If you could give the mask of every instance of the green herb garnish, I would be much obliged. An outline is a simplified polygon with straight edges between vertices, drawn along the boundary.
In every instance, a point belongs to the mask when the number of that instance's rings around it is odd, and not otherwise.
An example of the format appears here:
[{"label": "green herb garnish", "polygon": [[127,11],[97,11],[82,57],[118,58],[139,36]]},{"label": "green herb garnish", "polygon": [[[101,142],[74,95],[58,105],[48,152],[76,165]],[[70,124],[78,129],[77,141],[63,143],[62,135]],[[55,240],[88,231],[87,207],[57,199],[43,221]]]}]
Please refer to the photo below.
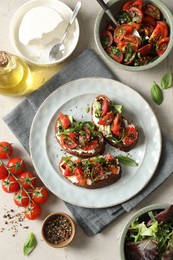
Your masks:
[{"label": "green herb garnish", "polygon": [[33,233],[30,233],[27,238],[24,244],[23,248],[23,252],[25,256],[29,255],[34,249],[36,247],[37,243],[35,236]]},{"label": "green herb garnish", "polygon": [[119,155],[121,156],[116,156],[116,157],[120,163],[124,164],[129,166],[136,167],[138,166],[138,162],[137,164],[132,158],[125,156],[123,156]]},{"label": "green herb garnish", "polygon": [[150,90],[150,93],[153,101],[158,105],[160,105],[163,101],[163,94],[162,89],[158,86],[160,85],[158,85],[154,82]]}]

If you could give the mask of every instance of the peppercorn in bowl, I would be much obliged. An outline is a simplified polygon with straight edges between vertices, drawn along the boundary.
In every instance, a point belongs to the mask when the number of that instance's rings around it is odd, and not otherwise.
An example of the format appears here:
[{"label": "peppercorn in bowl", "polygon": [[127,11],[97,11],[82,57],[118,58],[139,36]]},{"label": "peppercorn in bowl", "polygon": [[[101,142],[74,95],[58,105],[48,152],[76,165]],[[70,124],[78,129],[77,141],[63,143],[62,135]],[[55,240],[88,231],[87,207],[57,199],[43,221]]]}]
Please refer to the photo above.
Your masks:
[{"label": "peppercorn in bowl", "polygon": [[102,9],[96,18],[94,30],[95,41],[98,49],[106,61],[112,64],[116,68],[131,71],[141,71],[153,68],[159,64],[168,57],[173,46],[173,18],[172,14],[166,5],[159,0],[110,0],[107,5],[113,16],[119,24],[117,25],[114,24],[105,12]]},{"label": "peppercorn in bowl", "polygon": [[70,216],[65,213],[61,212],[56,212],[58,213],[53,213],[47,216],[43,222],[42,227],[42,235],[45,242],[50,246],[58,248],[64,247],[70,244],[74,237],[75,233],[75,226],[74,222]]}]

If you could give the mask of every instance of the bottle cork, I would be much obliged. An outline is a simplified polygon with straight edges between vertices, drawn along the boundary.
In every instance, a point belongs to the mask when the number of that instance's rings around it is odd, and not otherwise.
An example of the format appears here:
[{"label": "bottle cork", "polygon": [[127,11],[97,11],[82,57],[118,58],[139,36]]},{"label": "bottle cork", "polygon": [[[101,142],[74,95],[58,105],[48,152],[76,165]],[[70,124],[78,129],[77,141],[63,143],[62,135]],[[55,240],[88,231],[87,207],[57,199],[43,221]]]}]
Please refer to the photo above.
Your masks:
[{"label": "bottle cork", "polygon": [[7,53],[3,51],[0,51],[0,67],[5,67],[8,63],[9,61]]}]

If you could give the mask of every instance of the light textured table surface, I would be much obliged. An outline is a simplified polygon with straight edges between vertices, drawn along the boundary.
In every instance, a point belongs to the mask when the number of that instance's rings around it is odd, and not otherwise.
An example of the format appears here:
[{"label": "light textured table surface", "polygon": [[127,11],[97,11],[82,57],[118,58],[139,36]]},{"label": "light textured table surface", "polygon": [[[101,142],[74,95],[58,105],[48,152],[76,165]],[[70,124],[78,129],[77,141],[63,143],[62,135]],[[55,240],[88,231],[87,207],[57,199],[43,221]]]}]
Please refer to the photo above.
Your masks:
[{"label": "light textured table surface", "polygon": [[[173,193],[172,184],[173,178],[171,177],[154,192],[131,212],[125,215],[105,229],[102,233],[91,238],[85,235],[77,224],[76,235],[72,245],[68,247],[60,249],[55,249],[46,245],[42,239],[41,234],[41,224],[43,219],[49,213],[57,211],[63,211],[70,214],[63,202],[52,194],[50,194],[49,202],[45,204],[41,218],[34,221],[25,220],[20,224],[16,224],[17,234],[13,237],[14,230],[13,229],[14,224],[5,224],[4,214],[9,210],[13,209],[17,212],[21,212],[21,209],[14,205],[12,194],[7,194],[0,189],[0,243],[1,247],[0,254],[0,259],[4,260],[17,259],[19,260],[27,258],[22,253],[23,244],[29,232],[34,232],[36,236],[38,244],[36,248],[28,258],[35,260],[40,259],[45,260],[49,259],[72,260],[103,260],[107,259],[112,260],[120,260],[119,251],[119,238],[123,227],[131,215],[140,208],[149,204],[161,202],[168,203],[172,203]],[[160,82],[161,77],[169,70],[173,72],[173,50],[167,59],[161,64],[152,70],[135,73],[119,70],[107,64],[116,75],[118,79],[140,93],[145,98],[152,108],[157,116],[161,130],[173,140],[173,87],[164,92],[164,102],[159,106],[153,103],[150,96],[149,91],[153,81]],[[95,0],[82,0],[82,7],[78,17],[80,28],[80,36],[79,43],[71,58],[75,57],[86,48],[94,48],[99,55],[94,39],[94,25],[96,17],[101,8]],[[32,165],[30,157],[13,134],[3,122],[2,117],[12,110],[18,104],[26,97],[10,97],[0,95],[0,141],[5,140],[11,142],[17,150],[16,154],[24,158],[28,165]],[[9,38],[9,27],[11,18],[14,13],[27,0],[0,0],[0,23],[1,27],[0,34],[0,49],[15,53]],[[45,69],[44,77],[49,77],[55,73],[60,67],[56,66],[48,70]],[[172,0],[163,0],[163,1],[173,13],[173,4]],[[63,0],[69,7],[73,8],[76,2],[73,0]],[[37,67],[37,73],[40,73],[40,83],[42,80],[42,69]],[[6,229],[2,232],[2,228]]]}]

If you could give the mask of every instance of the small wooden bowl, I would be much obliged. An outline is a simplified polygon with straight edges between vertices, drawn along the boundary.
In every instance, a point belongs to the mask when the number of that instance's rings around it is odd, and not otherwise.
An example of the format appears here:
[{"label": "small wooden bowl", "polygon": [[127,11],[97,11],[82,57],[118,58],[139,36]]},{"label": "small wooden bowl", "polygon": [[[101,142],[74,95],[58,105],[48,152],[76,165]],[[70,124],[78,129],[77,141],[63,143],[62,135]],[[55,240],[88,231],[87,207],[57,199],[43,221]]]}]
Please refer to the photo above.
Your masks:
[{"label": "small wooden bowl", "polygon": [[75,226],[74,222],[70,216],[65,213],[61,212],[56,212],[58,213],[53,213],[47,216],[44,220],[42,226],[42,235],[44,240],[48,245],[53,247],[58,248],[64,247],[70,244],[74,237],[75,233]]}]

